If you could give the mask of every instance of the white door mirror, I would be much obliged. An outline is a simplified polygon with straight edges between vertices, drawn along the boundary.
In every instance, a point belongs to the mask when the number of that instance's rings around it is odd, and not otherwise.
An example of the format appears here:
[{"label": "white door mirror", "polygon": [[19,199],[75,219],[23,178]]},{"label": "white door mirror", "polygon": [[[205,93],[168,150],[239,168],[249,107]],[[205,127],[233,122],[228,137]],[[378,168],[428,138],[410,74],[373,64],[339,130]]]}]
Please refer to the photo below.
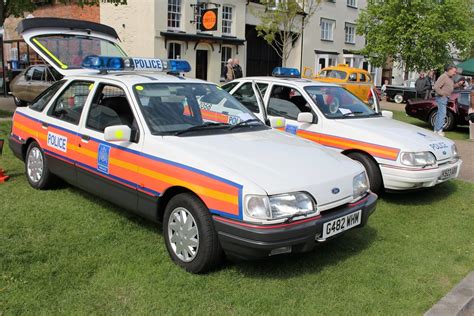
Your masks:
[{"label": "white door mirror", "polygon": [[303,112],[298,114],[297,121],[301,123],[308,123],[312,124],[314,120],[314,117],[312,113],[308,112]]},{"label": "white door mirror", "polygon": [[286,126],[286,119],[282,117],[271,117],[270,120],[270,126],[273,128],[281,128]]},{"label": "white door mirror", "polygon": [[129,142],[131,139],[131,130],[129,126],[125,125],[113,125],[115,126],[110,126],[105,128],[104,133],[104,137],[105,141],[112,141],[110,142],[119,141],[125,141]]},{"label": "white door mirror", "polygon": [[392,119],[393,117],[393,112],[391,111],[382,110],[381,112],[382,116],[388,118]]}]

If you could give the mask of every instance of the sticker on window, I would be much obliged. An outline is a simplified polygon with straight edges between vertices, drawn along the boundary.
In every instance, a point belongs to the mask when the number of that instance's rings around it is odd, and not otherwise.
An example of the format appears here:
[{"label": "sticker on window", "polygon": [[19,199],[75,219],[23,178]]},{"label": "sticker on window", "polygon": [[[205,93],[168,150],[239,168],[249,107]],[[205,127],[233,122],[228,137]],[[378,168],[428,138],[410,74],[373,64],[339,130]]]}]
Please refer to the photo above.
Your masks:
[{"label": "sticker on window", "polygon": [[109,162],[110,150],[110,146],[104,145],[105,144],[100,144],[98,150],[98,167],[97,169],[101,172],[108,174],[109,172]]}]

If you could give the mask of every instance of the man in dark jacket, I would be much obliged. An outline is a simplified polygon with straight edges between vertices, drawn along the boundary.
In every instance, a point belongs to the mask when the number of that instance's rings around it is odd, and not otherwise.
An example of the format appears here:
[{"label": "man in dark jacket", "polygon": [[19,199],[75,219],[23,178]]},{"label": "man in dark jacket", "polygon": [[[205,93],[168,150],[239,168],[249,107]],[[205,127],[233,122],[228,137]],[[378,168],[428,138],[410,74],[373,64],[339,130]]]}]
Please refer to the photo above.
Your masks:
[{"label": "man in dark jacket", "polygon": [[415,84],[415,88],[417,93],[417,97],[427,99],[431,86],[429,79],[425,76],[425,73],[421,72],[419,78],[416,80]]}]

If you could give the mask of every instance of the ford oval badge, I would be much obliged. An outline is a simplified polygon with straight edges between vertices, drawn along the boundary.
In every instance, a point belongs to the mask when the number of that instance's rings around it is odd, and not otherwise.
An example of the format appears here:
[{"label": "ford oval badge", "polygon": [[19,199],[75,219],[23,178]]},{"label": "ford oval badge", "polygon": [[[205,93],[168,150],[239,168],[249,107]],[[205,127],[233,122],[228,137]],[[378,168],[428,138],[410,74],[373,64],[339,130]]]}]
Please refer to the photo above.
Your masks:
[{"label": "ford oval badge", "polygon": [[338,194],[340,191],[340,189],[336,187],[337,188],[333,188],[332,191],[333,194]]},{"label": "ford oval badge", "polygon": [[443,155],[446,155],[448,153],[445,151],[443,151]]}]

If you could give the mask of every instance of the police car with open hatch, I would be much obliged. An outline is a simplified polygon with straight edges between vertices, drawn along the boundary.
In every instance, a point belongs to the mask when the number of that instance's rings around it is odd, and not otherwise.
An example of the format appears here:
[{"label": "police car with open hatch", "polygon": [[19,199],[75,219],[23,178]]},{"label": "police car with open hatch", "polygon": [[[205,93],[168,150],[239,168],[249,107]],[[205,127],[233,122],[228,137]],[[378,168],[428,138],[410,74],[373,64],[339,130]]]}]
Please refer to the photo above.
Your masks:
[{"label": "police car with open hatch", "polygon": [[283,117],[285,126],[281,128],[287,132],[326,146],[362,163],[367,171],[372,191],[377,193],[384,188],[390,190],[407,190],[431,187],[458,176],[462,162],[458,155],[455,142],[418,127],[391,119],[392,112],[380,110],[376,93],[372,90],[371,108],[344,88],[334,84],[299,78],[299,71],[291,68],[276,68],[273,77],[250,77],[238,79],[223,85],[223,89],[229,92],[238,100],[263,121],[278,117]]},{"label": "police car with open hatch", "polygon": [[[207,271],[218,264],[223,254],[243,258],[260,258],[285,253],[309,251],[317,244],[351,229],[364,226],[375,209],[377,196],[370,192],[368,179],[362,165],[313,143],[273,129],[264,124],[250,111],[217,85],[182,76],[191,69],[186,61],[126,57],[118,45],[116,31],[103,25],[83,21],[37,18],[24,20],[18,27],[27,43],[65,77],[43,93],[30,106],[16,109],[10,139],[10,146],[16,156],[25,162],[26,176],[32,187],[43,190],[49,187],[59,178],[163,225],[163,233],[167,249],[173,261],[187,270],[196,273]],[[281,119],[277,118],[270,122],[277,126]]]}]

